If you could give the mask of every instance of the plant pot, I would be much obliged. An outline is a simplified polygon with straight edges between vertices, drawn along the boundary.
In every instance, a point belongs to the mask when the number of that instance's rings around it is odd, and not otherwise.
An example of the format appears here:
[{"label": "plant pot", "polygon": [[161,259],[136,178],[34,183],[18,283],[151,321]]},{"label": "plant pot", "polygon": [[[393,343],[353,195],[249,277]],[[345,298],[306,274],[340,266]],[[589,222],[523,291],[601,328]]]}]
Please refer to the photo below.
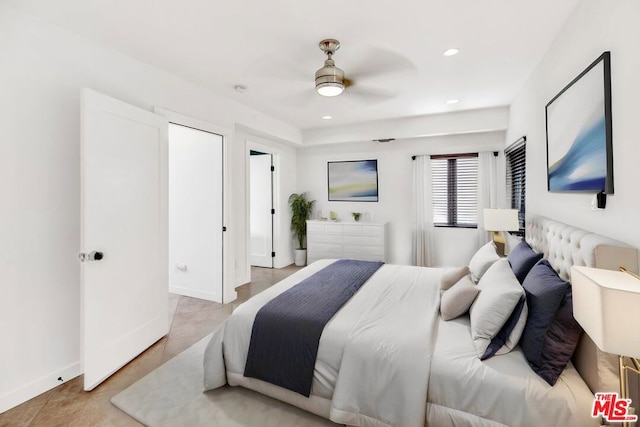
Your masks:
[{"label": "plant pot", "polygon": [[298,266],[304,266],[306,265],[307,251],[306,249],[296,249],[295,252],[295,265]]}]

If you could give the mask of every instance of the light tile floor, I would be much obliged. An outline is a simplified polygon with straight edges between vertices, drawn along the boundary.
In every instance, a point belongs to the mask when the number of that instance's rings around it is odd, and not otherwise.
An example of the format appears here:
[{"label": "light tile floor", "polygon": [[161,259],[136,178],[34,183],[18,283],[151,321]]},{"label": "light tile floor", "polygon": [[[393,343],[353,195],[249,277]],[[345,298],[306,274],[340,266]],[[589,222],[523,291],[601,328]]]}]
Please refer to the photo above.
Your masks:
[{"label": "light tile floor", "polygon": [[236,301],[224,305],[208,301],[170,294],[170,308],[169,317],[171,326],[169,334],[156,343],[91,392],[85,392],[82,388],[83,377],[80,376],[56,388],[42,394],[0,415],[0,427],[44,426],[48,427],[65,426],[142,426],[110,403],[110,398],[137,381],[159,366],[183,351],[216,329],[230,315],[234,308],[249,298],[300,269],[294,265],[280,269],[252,268],[252,281],[237,288],[238,297]]}]

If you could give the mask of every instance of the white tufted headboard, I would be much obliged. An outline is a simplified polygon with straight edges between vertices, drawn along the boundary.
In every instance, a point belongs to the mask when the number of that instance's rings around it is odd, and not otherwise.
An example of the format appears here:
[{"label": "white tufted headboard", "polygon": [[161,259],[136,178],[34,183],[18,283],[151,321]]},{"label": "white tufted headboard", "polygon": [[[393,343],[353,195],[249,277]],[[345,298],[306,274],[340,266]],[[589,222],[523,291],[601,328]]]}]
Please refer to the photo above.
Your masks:
[{"label": "white tufted headboard", "polygon": [[545,257],[564,280],[570,280],[570,270],[573,265],[615,270],[622,266],[633,272],[638,272],[638,253],[636,249],[626,244],[604,236],[593,233],[541,216],[532,216],[527,220],[525,238],[528,244],[536,251],[543,253]]},{"label": "white tufted headboard", "polygon": [[[541,216],[532,216],[527,219],[526,226],[525,240],[536,252],[543,253],[553,267],[564,280],[570,280],[570,270],[573,265],[615,270],[622,266],[633,272],[638,272],[638,250],[626,244],[604,236],[593,233]],[[586,334],[583,335],[573,359],[574,365],[592,391],[613,391],[618,389],[617,357],[601,352]]]}]

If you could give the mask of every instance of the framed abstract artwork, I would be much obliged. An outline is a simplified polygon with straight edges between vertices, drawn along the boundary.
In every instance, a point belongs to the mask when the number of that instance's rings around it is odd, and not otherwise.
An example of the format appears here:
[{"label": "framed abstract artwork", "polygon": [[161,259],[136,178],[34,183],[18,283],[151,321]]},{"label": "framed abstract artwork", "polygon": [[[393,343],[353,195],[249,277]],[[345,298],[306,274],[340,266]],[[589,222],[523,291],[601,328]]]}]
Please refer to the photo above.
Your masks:
[{"label": "framed abstract artwork", "polygon": [[604,52],[546,105],[547,172],[548,182],[548,190],[552,192],[579,191],[613,194],[612,118],[611,111],[611,85],[610,52]]},{"label": "framed abstract artwork", "polygon": [[328,201],[374,202],[378,202],[378,183],[377,160],[359,160],[357,161],[344,161],[328,162]]}]

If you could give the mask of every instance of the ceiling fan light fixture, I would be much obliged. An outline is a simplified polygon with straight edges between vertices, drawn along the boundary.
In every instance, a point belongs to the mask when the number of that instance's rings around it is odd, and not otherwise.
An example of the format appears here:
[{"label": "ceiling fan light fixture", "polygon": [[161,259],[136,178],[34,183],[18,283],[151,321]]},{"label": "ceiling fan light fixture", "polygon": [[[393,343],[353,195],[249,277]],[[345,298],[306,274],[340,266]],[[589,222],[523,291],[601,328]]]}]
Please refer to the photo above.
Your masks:
[{"label": "ceiling fan light fixture", "polygon": [[340,95],[344,90],[344,85],[337,83],[324,83],[316,86],[316,90],[318,94],[327,97],[331,97]]},{"label": "ceiling fan light fixture", "polygon": [[315,80],[316,90],[320,95],[330,97],[340,95],[344,90],[344,72],[334,64],[333,60],[327,59],[325,62],[325,66],[318,70],[315,75]]},{"label": "ceiling fan light fixture", "polygon": [[330,97],[339,95],[343,92],[345,87],[343,70],[335,66],[332,56],[340,46],[339,41],[332,39],[327,39],[320,42],[319,46],[327,56],[323,67],[316,71],[315,76],[315,84],[317,93],[323,96]]}]

